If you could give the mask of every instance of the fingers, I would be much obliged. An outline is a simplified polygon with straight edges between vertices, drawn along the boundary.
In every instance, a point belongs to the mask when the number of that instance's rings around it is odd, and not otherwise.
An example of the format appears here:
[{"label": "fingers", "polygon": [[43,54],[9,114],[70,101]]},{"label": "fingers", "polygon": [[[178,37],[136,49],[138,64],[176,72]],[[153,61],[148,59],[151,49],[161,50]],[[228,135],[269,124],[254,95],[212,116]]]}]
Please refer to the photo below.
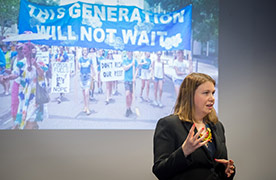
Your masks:
[{"label": "fingers", "polygon": [[234,165],[234,161],[233,160],[229,160],[229,164],[228,164],[230,171],[231,174],[234,173],[235,166]]},{"label": "fingers", "polygon": [[228,177],[232,176],[230,175],[234,173],[235,165],[234,167],[234,162],[233,160],[219,159],[215,159],[216,162],[224,164],[226,167],[225,172],[227,176]]},{"label": "fingers", "polygon": [[191,139],[189,138],[193,137],[194,133],[195,125],[194,123],[193,126],[191,128],[187,137],[187,139]]},{"label": "fingers", "polygon": [[[194,140],[201,139],[197,137],[200,137],[200,133],[201,135],[204,130],[204,128],[201,128],[196,134],[194,137]],[[203,137],[203,139],[204,139],[204,138]]]},{"label": "fingers", "polygon": [[232,173],[233,175],[235,167],[233,166],[229,166],[225,171],[225,172],[227,175],[227,177],[230,177],[231,175]]},{"label": "fingers", "polygon": [[201,142],[197,144],[196,149],[207,144],[209,141],[210,140],[206,140],[206,141]]},{"label": "fingers", "polygon": [[200,147],[207,144],[209,142],[208,140],[204,140],[204,138],[208,137],[208,132],[205,132],[203,136],[201,138],[200,135],[204,130],[204,128],[200,129],[196,134],[194,133],[196,126],[195,128],[195,124],[193,124],[193,125],[190,129],[186,139],[183,144],[182,147],[185,156],[186,156],[190,154]]},{"label": "fingers", "polygon": [[204,130],[204,128],[200,129],[194,137],[194,141],[196,145],[196,149],[202,146],[207,144],[209,141],[210,140],[204,140],[207,136],[208,138],[208,133],[210,132],[206,131],[200,138],[200,136]]},{"label": "fingers", "polygon": [[204,128],[200,129],[194,136],[195,125],[194,123],[190,130],[188,135],[187,138],[188,139],[193,140],[191,141],[195,143],[194,144],[196,147],[197,148],[202,146],[208,143],[208,140],[204,141],[204,138],[208,137],[208,133],[210,132],[206,131],[203,136],[200,137],[200,136],[204,130]]},{"label": "fingers", "polygon": [[[207,130],[200,138],[197,139],[200,141],[204,141],[204,139],[208,137],[209,133]],[[208,138],[206,141],[207,142],[209,142]]]},{"label": "fingers", "polygon": [[224,159],[215,159],[215,161],[219,163],[226,164],[228,163],[228,160]]}]

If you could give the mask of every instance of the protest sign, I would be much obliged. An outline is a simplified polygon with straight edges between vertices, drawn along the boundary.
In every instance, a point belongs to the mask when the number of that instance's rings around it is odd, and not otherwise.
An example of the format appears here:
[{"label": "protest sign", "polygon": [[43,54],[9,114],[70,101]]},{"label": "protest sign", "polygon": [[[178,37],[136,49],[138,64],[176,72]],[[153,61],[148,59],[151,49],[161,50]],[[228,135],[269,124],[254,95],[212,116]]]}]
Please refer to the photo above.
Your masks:
[{"label": "protest sign", "polygon": [[70,66],[69,62],[56,62],[52,63],[52,74],[53,72],[52,81],[52,85],[51,92],[54,93],[69,93],[70,91]]},{"label": "protest sign", "polygon": [[70,67],[71,72],[70,70],[71,75],[72,74],[75,74],[75,58],[74,54],[67,54],[68,56]]},{"label": "protest sign", "polygon": [[124,78],[124,71],[122,67],[122,60],[120,59],[115,59],[113,60],[101,60],[101,70],[100,74],[102,82],[103,81],[110,81],[123,80]]},{"label": "protest sign", "polygon": [[39,62],[43,62],[45,64],[49,64],[49,52],[38,51],[36,54],[37,61]]}]

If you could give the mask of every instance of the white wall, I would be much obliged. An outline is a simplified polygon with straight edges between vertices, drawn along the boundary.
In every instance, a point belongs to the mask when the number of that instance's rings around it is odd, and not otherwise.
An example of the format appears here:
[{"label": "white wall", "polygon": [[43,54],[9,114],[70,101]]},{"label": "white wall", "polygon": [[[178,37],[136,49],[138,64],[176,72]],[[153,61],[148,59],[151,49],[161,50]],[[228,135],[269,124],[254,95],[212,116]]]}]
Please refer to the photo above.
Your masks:
[{"label": "white wall", "polygon": [[[219,116],[226,128],[229,156],[234,159],[237,167],[237,180],[266,180],[276,179],[276,174],[274,169],[276,160],[275,151],[275,135],[276,119],[274,115],[275,109],[275,70],[276,64],[275,37],[275,6],[267,1],[251,0],[220,0],[220,15],[219,73],[219,90]],[[5,130],[0,132],[0,180],[47,180],[51,179],[66,180],[104,180],[108,179],[117,180],[155,180],[151,172],[152,160],[152,141],[153,131],[136,131],[120,130],[116,131],[106,130],[63,130],[15,131]]]}]

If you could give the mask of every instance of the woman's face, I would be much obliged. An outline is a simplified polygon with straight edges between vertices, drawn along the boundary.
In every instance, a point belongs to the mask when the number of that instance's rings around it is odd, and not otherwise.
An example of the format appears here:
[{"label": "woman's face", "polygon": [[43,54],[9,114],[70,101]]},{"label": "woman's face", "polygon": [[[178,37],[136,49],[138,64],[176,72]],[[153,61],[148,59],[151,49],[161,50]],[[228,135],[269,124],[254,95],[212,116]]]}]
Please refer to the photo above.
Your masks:
[{"label": "woman's face", "polygon": [[113,59],[113,55],[112,52],[108,52],[107,59]]},{"label": "woman's face", "polygon": [[149,52],[145,52],[145,56],[146,58],[150,58],[150,53]]},{"label": "woman's face", "polygon": [[132,51],[128,51],[127,54],[128,59],[132,59],[133,55],[133,52]]},{"label": "woman's face", "polygon": [[87,48],[83,48],[82,52],[83,56],[84,56],[88,55],[88,51]]},{"label": "woman's face", "polygon": [[183,57],[183,51],[179,51],[181,50],[177,51],[177,54],[178,60],[183,60],[184,55]]},{"label": "woman's face", "polygon": [[157,60],[160,61],[160,59],[162,54],[163,53],[159,52],[157,54]]},{"label": "woman's face", "polygon": [[24,44],[23,49],[22,51],[25,57],[29,55],[30,51],[29,53],[29,49],[27,45],[25,45]]},{"label": "woman's face", "polygon": [[37,51],[36,48],[33,48],[31,49],[32,57],[35,57]]},{"label": "woman's face", "polygon": [[196,118],[203,118],[208,114],[210,113],[213,108],[213,107],[215,100],[214,98],[215,88],[213,83],[209,81],[208,81],[204,83],[198,86],[198,87],[195,91],[194,99],[195,115]]},{"label": "woman's face", "polygon": [[17,48],[16,49],[16,50],[18,54],[19,57],[20,55],[20,57],[24,55],[23,52],[23,47],[22,46]]}]

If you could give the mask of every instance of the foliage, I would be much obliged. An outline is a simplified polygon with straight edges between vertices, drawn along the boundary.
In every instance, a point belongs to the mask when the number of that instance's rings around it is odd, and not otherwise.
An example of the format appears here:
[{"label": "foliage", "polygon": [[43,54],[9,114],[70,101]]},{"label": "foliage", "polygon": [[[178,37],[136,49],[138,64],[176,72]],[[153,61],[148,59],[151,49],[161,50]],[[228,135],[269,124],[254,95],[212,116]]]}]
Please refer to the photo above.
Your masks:
[{"label": "foliage", "polygon": [[[0,0],[0,24],[1,32],[0,37],[3,37],[6,32],[11,25],[14,24],[18,24],[18,20],[20,4],[20,0]],[[36,3],[36,4],[52,6],[58,5],[60,0],[29,0],[29,2]]]},{"label": "foliage", "polygon": [[51,6],[55,6],[58,5],[60,0],[28,0],[29,2],[41,5]]},{"label": "foliage", "polygon": [[7,31],[7,27],[9,27],[13,24],[17,23],[18,16],[19,12],[19,0],[1,0],[0,3],[0,20],[1,32],[2,32],[1,36]]}]

